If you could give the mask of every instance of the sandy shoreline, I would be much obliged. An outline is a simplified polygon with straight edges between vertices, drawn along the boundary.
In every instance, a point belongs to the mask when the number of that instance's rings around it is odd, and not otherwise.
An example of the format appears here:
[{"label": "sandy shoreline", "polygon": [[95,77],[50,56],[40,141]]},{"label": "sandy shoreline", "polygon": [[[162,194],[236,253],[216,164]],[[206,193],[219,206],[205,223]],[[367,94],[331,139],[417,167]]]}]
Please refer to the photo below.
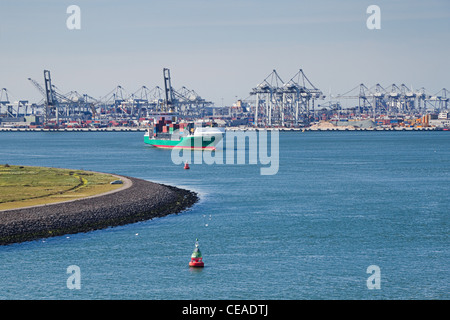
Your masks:
[{"label": "sandy shoreline", "polygon": [[50,237],[85,232],[142,221],[164,216],[169,214],[178,213],[190,207],[198,201],[198,195],[191,191],[130,177],[120,177],[132,183],[114,192],[92,197],[60,203],[17,209],[0,211],[0,245],[4,245]]}]

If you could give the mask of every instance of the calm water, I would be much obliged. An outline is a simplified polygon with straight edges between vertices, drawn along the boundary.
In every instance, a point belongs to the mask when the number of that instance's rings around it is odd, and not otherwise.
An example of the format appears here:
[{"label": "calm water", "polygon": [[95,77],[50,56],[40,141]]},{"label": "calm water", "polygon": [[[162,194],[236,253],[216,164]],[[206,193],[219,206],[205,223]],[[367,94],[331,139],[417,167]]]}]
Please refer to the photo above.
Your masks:
[{"label": "calm water", "polygon": [[[0,133],[0,163],[74,168],[122,174],[196,190],[202,200],[191,209],[181,214],[115,228],[0,247],[0,299],[337,299],[449,299],[449,281],[450,135],[446,132],[328,132],[280,133],[280,163],[278,175],[260,176],[261,165],[191,165],[191,170],[183,170],[182,165],[173,165],[169,150],[159,150],[143,145],[143,133],[5,133]],[[188,262],[198,236],[206,265],[202,270],[189,270]],[[69,290],[66,285],[67,277],[66,268],[75,264],[81,269],[81,290]],[[365,272],[370,264],[380,267],[381,289],[368,290],[366,282],[370,274]]]}]

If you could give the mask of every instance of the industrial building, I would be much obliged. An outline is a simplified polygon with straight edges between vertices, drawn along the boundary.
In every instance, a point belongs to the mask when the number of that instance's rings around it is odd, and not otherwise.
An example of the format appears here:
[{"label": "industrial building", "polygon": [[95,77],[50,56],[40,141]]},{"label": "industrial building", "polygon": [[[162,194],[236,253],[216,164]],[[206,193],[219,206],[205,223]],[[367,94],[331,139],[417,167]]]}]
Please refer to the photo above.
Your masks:
[{"label": "industrial building", "polygon": [[[169,68],[163,68],[163,86],[155,86],[150,89],[146,86],[142,86],[135,91],[129,92],[120,84],[106,94],[97,99],[87,94],[74,91],[63,93],[54,84],[49,70],[43,71],[43,84],[29,77],[30,84],[36,88],[42,96],[41,101],[33,102],[17,99],[12,102],[10,92],[4,87],[0,92],[0,127],[43,127],[47,128],[82,127],[145,126],[154,115],[167,112],[176,114],[186,120],[211,119],[220,120],[229,126],[296,128],[307,127],[320,121],[329,121],[339,123],[349,120],[362,122],[367,126],[368,119],[377,125],[396,125],[396,123],[411,123],[410,119],[421,119],[420,124],[424,126],[448,127],[448,112],[450,92],[445,88],[434,94],[430,94],[424,87],[414,90],[403,84],[399,85],[394,84],[384,87],[378,84],[371,87],[361,84],[342,94],[326,96],[323,91],[313,84],[301,68],[285,82],[275,69],[251,90],[247,98],[238,100],[231,106],[216,107],[213,102],[204,99],[195,91],[184,86],[177,90],[174,89]],[[420,118],[429,114],[429,121]]]}]

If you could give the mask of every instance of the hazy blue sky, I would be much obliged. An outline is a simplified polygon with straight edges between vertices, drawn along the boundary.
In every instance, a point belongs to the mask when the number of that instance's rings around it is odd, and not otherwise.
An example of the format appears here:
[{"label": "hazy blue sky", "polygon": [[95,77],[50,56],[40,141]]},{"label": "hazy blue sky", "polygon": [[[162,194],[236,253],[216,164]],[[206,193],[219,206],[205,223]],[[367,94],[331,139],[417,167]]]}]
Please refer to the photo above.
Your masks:
[{"label": "hazy blue sky", "polygon": [[[219,105],[233,103],[236,97],[243,98],[275,68],[286,82],[301,68],[315,85],[326,93],[343,93],[362,83],[369,87],[379,83],[385,87],[395,83],[419,88],[424,86],[431,94],[450,87],[450,0],[401,0],[369,1],[361,0],[337,1],[251,0],[137,1],[115,1],[107,0],[73,1],[0,0],[0,88],[6,87],[15,99],[28,99],[35,102],[41,99],[39,92],[28,82],[28,76],[43,83],[43,69],[51,70],[53,83],[64,92],[74,90],[96,97],[103,96],[120,84],[131,94],[144,85],[148,87],[163,86],[162,70],[165,66],[171,69],[172,83],[175,89],[185,86],[198,92],[202,97]],[[81,30],[70,30],[66,27],[67,7],[73,3],[81,8]],[[381,30],[369,30],[366,26],[367,6],[377,4],[381,9]]]}]

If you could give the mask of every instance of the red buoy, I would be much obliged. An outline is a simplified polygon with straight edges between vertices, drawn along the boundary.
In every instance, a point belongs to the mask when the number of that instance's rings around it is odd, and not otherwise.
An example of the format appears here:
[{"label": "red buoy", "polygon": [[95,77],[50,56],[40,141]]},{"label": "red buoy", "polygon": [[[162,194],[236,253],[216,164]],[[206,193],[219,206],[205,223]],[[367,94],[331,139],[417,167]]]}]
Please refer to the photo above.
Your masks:
[{"label": "red buoy", "polygon": [[186,162],[184,168],[185,169],[190,169],[189,164],[188,166],[188,162]]},{"label": "red buoy", "polygon": [[204,263],[202,260],[202,255],[199,249],[198,240],[199,239],[196,239],[195,248],[191,256],[191,261],[189,262],[189,266],[192,267],[204,267]]}]

